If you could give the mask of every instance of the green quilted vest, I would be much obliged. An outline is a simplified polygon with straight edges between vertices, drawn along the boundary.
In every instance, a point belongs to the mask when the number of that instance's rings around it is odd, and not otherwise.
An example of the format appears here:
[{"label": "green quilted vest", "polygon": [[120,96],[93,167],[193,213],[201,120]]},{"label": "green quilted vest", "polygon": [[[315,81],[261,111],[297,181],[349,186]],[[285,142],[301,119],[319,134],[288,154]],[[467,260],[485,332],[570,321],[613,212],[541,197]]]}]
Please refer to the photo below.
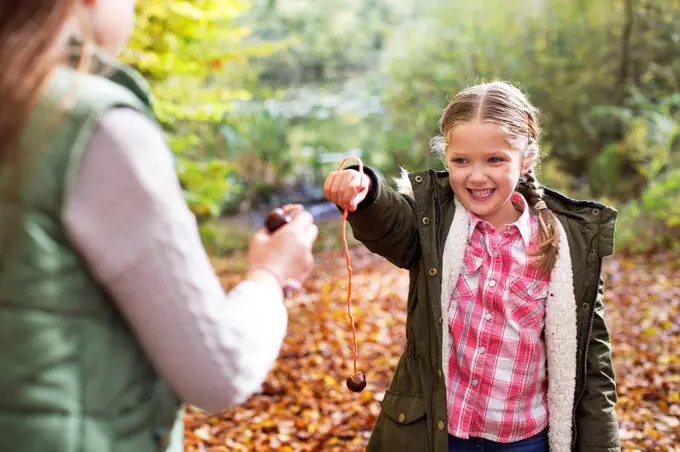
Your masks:
[{"label": "green quilted vest", "polygon": [[[183,436],[182,415],[178,399],[156,374],[115,305],[91,275],[86,264],[70,243],[62,220],[64,205],[85,147],[99,118],[109,109],[120,106],[132,107],[153,117],[144,80],[130,68],[114,63],[116,67],[105,77],[88,75],[63,67],[57,70],[23,134],[24,149],[31,150],[22,189],[23,205],[20,219],[12,230],[12,247],[6,258],[0,278],[0,450],[16,452],[114,452],[181,451]],[[0,201],[0,214],[6,218],[12,207],[4,194]]]}]

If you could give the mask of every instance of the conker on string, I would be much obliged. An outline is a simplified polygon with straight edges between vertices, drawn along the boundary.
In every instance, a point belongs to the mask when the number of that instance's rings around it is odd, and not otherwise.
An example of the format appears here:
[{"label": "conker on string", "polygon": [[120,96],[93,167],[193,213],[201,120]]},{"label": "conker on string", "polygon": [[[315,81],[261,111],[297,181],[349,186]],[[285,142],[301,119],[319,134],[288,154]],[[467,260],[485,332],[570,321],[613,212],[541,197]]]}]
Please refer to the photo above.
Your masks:
[{"label": "conker on string", "polygon": [[292,219],[290,215],[286,215],[283,209],[277,208],[271,211],[268,215],[265,221],[265,226],[270,233],[274,232],[284,225],[289,223]]},{"label": "conker on string", "polygon": [[367,383],[365,375],[363,372],[358,372],[347,378],[346,383],[347,386],[351,391],[359,393],[366,387]]}]

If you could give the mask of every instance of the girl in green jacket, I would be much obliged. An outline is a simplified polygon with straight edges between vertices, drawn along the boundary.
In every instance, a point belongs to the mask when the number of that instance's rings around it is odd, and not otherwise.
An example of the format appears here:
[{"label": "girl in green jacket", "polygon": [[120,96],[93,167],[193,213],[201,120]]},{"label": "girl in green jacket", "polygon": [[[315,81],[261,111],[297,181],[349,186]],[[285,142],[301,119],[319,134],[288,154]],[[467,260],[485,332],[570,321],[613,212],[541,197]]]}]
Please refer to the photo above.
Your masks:
[{"label": "girl in green jacket", "polygon": [[282,287],[288,280],[302,281],[309,275],[313,262],[311,248],[318,232],[310,214],[304,212],[273,235],[261,230],[252,238],[244,280],[226,294],[202,245],[196,222],[186,203],[175,170],[173,158],[151,108],[147,86],[139,74],[114,59],[125,45],[134,22],[135,0],[3,0],[0,11],[0,244],[0,450],[17,452],[84,451],[132,452],[183,451],[182,401],[214,413],[240,403],[259,390],[279,353],[288,326]]},{"label": "girl in green jacket", "polygon": [[440,122],[441,135],[431,141],[433,150],[443,158],[449,171],[403,174],[398,194],[366,167],[363,174],[353,167],[330,173],[325,183],[326,198],[351,212],[348,217],[354,233],[368,248],[410,272],[406,347],[383,401],[383,406],[368,446],[368,451],[541,451],[566,452],[572,449],[613,452],[619,449],[615,383],[611,360],[609,334],[603,316],[601,266],[603,257],[612,253],[615,210],[597,203],[573,200],[540,186],[534,171],[540,155],[538,113],[518,88],[500,81],[471,87],[458,93],[446,108]]}]

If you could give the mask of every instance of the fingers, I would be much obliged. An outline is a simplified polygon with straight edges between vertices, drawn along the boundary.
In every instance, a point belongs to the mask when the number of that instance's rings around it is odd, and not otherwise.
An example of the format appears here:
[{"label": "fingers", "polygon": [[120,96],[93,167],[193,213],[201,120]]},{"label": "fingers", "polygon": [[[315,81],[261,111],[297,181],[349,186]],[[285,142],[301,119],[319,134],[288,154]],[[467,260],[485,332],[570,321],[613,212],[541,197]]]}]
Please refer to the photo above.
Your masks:
[{"label": "fingers", "polygon": [[309,244],[310,248],[312,246],[318,237],[319,231],[318,227],[316,224],[312,224],[308,229],[307,234],[308,234]]},{"label": "fingers", "polygon": [[342,206],[351,210],[353,205],[353,201],[359,189],[359,185],[358,182],[360,174],[358,172],[354,172],[357,174],[352,174],[348,176],[348,183],[343,187],[343,191],[341,195],[343,202]]},{"label": "fingers", "polygon": [[348,209],[353,212],[357,209],[357,205],[363,200],[361,193],[366,189],[362,186],[364,175],[356,171],[352,176],[352,180],[350,184],[349,183],[345,192],[345,196],[346,204]]},{"label": "fingers", "polygon": [[289,225],[294,225],[305,226],[314,222],[313,216],[307,211],[303,210],[293,217]]},{"label": "fingers", "polygon": [[300,204],[289,204],[283,206],[283,210],[286,215],[289,215],[298,213],[303,210],[304,210],[304,207]]},{"label": "fingers", "polygon": [[366,178],[362,173],[352,169],[336,171],[329,174],[324,185],[324,193],[327,199],[344,209],[354,209],[360,200],[356,200],[357,195],[368,188]]},{"label": "fingers", "polygon": [[346,183],[345,179],[345,175],[340,173],[336,173],[336,175],[333,180],[331,188],[331,196],[335,204],[343,208],[345,207],[344,199],[343,201],[342,197],[342,193],[344,186]]},{"label": "fingers", "polygon": [[288,227],[292,228],[291,233],[295,233],[302,244],[307,247],[311,247],[318,236],[318,228],[314,223],[313,216],[308,212],[304,211],[295,216],[295,217],[288,226]]},{"label": "fingers", "polygon": [[328,177],[326,179],[324,186],[324,195],[329,201],[333,202],[331,191],[332,186],[337,172],[336,173],[335,171],[330,173]]}]

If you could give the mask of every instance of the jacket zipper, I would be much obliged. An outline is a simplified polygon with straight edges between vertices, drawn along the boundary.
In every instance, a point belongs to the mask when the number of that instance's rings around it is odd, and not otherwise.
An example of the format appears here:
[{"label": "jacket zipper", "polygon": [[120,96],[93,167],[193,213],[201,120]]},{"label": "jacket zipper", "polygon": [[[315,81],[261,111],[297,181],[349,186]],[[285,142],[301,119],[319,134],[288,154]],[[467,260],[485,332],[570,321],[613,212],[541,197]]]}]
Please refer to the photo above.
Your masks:
[{"label": "jacket zipper", "polygon": [[[437,256],[438,260],[437,264],[440,269],[443,268],[442,257],[443,250],[441,244],[441,225],[442,221],[441,214],[441,199],[436,172],[430,170],[430,174],[433,180],[436,200],[435,205],[435,228],[437,251]],[[436,391],[432,391],[431,412],[435,414],[436,406]],[[431,450],[435,450],[435,443],[434,439],[435,437],[433,434],[432,439]],[[438,369],[433,370],[437,376],[442,365],[438,365]],[[435,362],[439,363],[441,356],[440,352]],[[447,378],[443,374],[441,378]],[[441,279],[441,269],[439,272]],[[441,334],[444,334],[443,329]],[[441,283],[440,285],[440,291],[441,289]],[[442,330],[444,327],[442,324]]]},{"label": "jacket zipper", "polygon": [[599,258],[598,263],[598,271],[595,285],[595,289],[593,299],[593,305],[591,308],[591,315],[590,313],[588,332],[585,344],[583,358],[583,381],[581,390],[574,404],[572,415],[572,425],[574,430],[574,434],[572,440],[572,448],[575,448],[577,436],[576,413],[576,408],[580,402],[584,395],[587,381],[587,360],[589,348],[589,343],[592,337],[595,311],[594,306],[598,293],[599,281],[601,277],[603,262],[602,258]]},{"label": "jacket zipper", "polygon": [[434,182],[436,198],[436,217],[435,221],[436,227],[435,231],[436,233],[437,255],[438,259],[438,264],[441,268],[443,266],[442,259],[442,254],[443,252],[441,244],[441,224],[442,220],[441,215],[441,202],[440,191],[438,185],[437,174],[433,171],[430,172],[434,178]]}]

